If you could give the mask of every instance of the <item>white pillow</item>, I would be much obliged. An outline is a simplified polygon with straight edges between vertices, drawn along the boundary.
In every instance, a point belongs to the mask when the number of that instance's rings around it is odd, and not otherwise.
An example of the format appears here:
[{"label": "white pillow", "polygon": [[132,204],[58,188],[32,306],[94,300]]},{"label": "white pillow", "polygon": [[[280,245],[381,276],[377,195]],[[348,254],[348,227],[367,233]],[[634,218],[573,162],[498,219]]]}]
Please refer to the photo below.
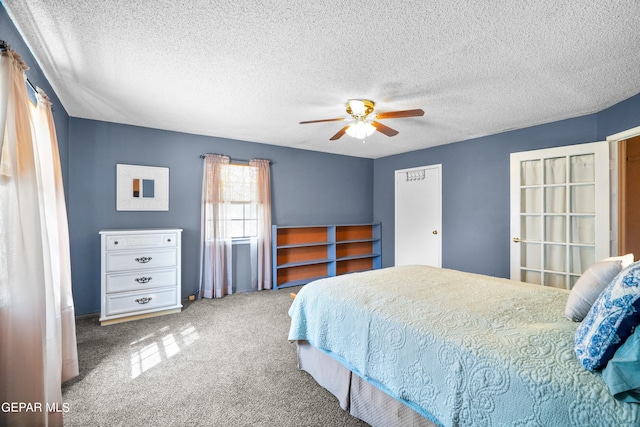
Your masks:
[{"label": "white pillow", "polygon": [[609,257],[602,260],[603,261],[621,261],[621,264],[623,269],[635,262],[634,261],[634,256],[633,252],[622,256],[610,257]]},{"label": "white pillow", "polygon": [[593,265],[584,272],[575,284],[569,295],[565,309],[565,315],[569,320],[580,322],[584,319],[595,301],[601,293],[624,268],[633,263],[634,259],[633,254],[628,254],[623,256],[607,258]]}]

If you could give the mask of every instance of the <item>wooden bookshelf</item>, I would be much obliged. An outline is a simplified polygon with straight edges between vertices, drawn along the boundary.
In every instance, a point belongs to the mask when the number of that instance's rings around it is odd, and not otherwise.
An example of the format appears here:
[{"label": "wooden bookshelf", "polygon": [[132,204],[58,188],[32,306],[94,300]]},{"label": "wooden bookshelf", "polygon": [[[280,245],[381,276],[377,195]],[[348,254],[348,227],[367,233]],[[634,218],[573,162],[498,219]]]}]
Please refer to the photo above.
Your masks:
[{"label": "wooden bookshelf", "polygon": [[273,275],[274,289],[300,285],[322,278],[354,272],[381,268],[380,223],[365,224],[306,226],[273,226],[272,234],[273,246]]}]

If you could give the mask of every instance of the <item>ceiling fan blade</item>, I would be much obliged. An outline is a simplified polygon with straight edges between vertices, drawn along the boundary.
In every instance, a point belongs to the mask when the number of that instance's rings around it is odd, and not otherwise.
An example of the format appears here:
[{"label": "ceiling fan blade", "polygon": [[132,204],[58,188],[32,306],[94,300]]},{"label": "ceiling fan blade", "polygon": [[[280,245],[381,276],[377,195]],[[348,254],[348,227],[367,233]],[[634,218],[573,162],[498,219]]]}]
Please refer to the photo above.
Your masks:
[{"label": "ceiling fan blade", "polygon": [[346,126],[343,128],[330,138],[330,140],[336,140],[342,137],[346,132],[346,131],[349,127],[350,126]]},{"label": "ceiling fan blade", "polygon": [[378,113],[376,115],[377,119],[398,118],[410,117],[423,116],[425,112],[421,109],[414,109],[412,110],[407,110],[397,111]]},{"label": "ceiling fan blade", "polygon": [[378,122],[373,121],[375,122],[370,123],[376,128],[376,130],[390,137],[397,135],[399,132],[389,127]]},{"label": "ceiling fan blade", "polygon": [[330,119],[324,119],[307,121],[303,121],[299,122],[299,124],[303,124],[316,123],[323,122],[342,121],[346,119],[344,118],[334,118]]}]

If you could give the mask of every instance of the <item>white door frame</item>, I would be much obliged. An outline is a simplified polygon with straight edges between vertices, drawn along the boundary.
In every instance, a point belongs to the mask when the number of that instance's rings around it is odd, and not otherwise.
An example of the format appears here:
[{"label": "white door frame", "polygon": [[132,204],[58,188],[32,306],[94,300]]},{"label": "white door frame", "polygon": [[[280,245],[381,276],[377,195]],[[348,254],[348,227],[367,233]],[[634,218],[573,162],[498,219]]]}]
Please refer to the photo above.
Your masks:
[{"label": "white door frame", "polygon": [[611,247],[610,251],[612,256],[618,255],[619,231],[619,198],[618,194],[619,190],[619,155],[618,150],[620,141],[632,138],[640,135],[640,126],[639,126],[609,136],[605,139],[609,143],[610,151],[610,176],[611,190],[610,188],[611,202]]},{"label": "white door frame", "polygon": [[399,174],[407,174],[407,176],[411,176],[411,174],[415,174],[419,175],[421,171],[432,170],[437,170],[439,184],[437,205],[440,210],[436,213],[437,219],[437,223],[434,229],[434,234],[437,234],[438,252],[438,261],[436,267],[442,267],[442,164],[435,164],[433,165],[429,165],[404,169],[395,170],[394,175],[394,240],[394,265],[398,265],[398,224],[397,220],[398,216],[398,202],[397,185]]}]

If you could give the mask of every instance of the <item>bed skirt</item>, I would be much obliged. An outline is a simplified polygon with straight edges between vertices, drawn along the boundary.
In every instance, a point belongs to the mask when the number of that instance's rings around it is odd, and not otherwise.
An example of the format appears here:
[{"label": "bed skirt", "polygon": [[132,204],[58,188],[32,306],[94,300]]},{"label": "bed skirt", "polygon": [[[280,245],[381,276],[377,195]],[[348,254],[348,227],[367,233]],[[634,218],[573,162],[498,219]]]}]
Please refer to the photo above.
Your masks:
[{"label": "bed skirt", "polygon": [[306,341],[297,341],[298,367],[313,376],[317,383],[329,391],[337,398],[341,408],[347,411],[353,416],[364,421],[372,426],[397,427],[433,427],[437,425],[425,418],[403,403],[390,396],[378,388],[357,375],[328,355],[314,347]]}]

